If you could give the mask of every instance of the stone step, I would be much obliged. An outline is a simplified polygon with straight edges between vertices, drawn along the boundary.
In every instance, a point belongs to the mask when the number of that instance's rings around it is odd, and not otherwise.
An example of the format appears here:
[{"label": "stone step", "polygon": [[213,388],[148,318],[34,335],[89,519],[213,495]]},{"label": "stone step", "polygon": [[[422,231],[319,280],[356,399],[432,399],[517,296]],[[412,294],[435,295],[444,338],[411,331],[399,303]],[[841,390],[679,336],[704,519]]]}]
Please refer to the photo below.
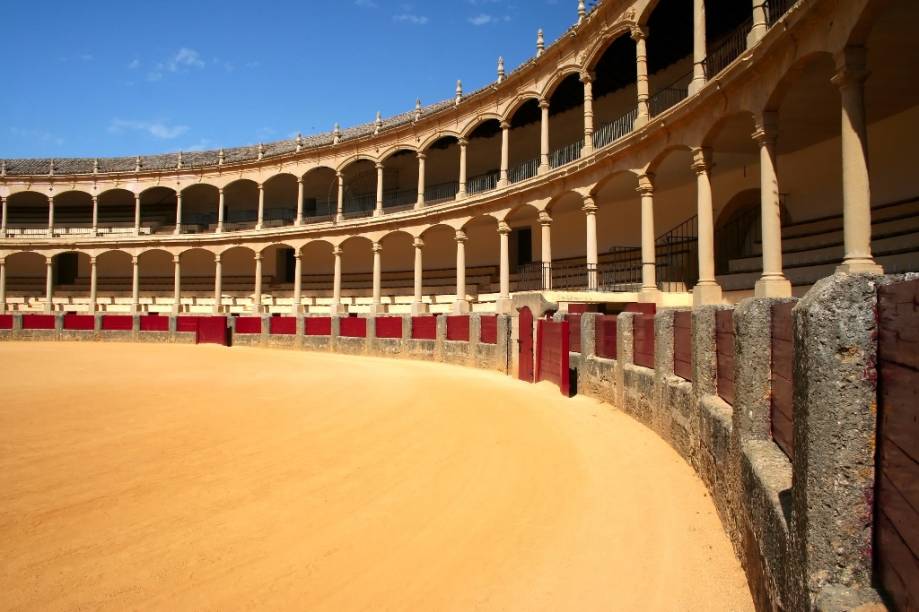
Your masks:
[{"label": "stone step", "polygon": [[[843,217],[841,213],[838,215],[803,221],[786,225],[782,228],[783,238],[792,238],[843,230]],[[919,199],[881,206],[872,210],[872,219],[873,223],[899,218],[919,215]]]}]

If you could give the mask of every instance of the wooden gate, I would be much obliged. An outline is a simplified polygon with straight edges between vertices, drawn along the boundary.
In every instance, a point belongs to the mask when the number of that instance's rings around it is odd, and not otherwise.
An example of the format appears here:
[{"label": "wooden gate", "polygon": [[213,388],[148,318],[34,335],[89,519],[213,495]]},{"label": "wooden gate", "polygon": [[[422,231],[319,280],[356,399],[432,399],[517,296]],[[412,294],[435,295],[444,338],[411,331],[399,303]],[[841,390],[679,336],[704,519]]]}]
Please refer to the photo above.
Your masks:
[{"label": "wooden gate", "polygon": [[880,583],[897,610],[919,610],[919,491],[919,377],[919,279],[879,288],[878,399],[878,462],[876,475],[875,544],[875,563]]},{"label": "wooden gate", "polygon": [[535,377],[537,382],[545,380],[557,384],[564,396],[569,397],[571,389],[570,382],[569,342],[570,325],[568,321],[539,320],[537,324],[537,352]]},{"label": "wooden gate", "polygon": [[206,316],[197,318],[197,329],[196,344],[217,344],[225,346],[229,345],[228,337],[229,333],[227,317],[223,316]]},{"label": "wooden gate", "polygon": [[531,310],[525,306],[519,309],[518,332],[518,379],[528,382],[533,382],[533,317]]}]

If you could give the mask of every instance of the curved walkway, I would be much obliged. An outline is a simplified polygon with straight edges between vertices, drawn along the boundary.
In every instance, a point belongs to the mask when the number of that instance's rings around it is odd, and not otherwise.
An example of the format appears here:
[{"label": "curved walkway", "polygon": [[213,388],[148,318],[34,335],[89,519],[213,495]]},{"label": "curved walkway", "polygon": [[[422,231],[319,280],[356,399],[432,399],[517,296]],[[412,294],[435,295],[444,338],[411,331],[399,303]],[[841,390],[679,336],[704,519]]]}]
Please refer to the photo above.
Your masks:
[{"label": "curved walkway", "polygon": [[197,609],[632,610],[751,610],[752,604],[743,573],[705,490],[692,471],[662,440],[630,418],[590,399],[563,400],[555,388],[527,385],[490,373],[435,364],[256,349],[168,345],[7,343],[0,345],[0,504],[1,608],[54,610],[148,608]]}]

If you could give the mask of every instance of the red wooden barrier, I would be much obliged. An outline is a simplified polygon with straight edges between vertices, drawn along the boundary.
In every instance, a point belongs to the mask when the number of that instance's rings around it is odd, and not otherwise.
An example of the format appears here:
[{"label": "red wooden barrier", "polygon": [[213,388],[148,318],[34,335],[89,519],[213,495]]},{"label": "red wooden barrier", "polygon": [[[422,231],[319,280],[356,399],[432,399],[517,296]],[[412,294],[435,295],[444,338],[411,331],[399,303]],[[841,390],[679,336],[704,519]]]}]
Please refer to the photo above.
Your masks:
[{"label": "red wooden barrier", "polygon": [[652,303],[630,303],[625,307],[624,312],[637,313],[651,315],[656,315],[656,304]]},{"label": "red wooden barrier", "polygon": [[563,395],[568,396],[570,392],[569,349],[569,329],[570,325],[567,321],[557,322],[549,320],[539,320],[537,324],[537,343],[536,382],[547,380],[558,385]]},{"label": "red wooden barrier", "polygon": [[878,401],[879,422],[878,433],[877,502],[875,516],[875,560],[881,585],[890,597],[896,610],[919,610],[919,476],[919,280],[881,287],[879,291],[879,332],[878,355],[879,392]]},{"label": "red wooden barrier", "polygon": [[727,403],[733,406],[735,401],[734,388],[734,339],[733,310],[723,310],[716,313],[716,348],[717,370],[717,390],[720,397]]},{"label": "red wooden barrier", "polygon": [[178,316],[176,327],[177,332],[186,333],[190,332],[197,334],[198,328],[198,321],[199,317],[191,316]]},{"label": "red wooden barrier", "polygon": [[571,352],[580,353],[581,351],[581,345],[580,324],[582,316],[580,313],[570,313],[566,315],[565,319],[569,324],[569,347]]},{"label": "red wooden barrier", "polygon": [[22,317],[22,328],[25,330],[51,330],[55,329],[55,319],[53,315],[41,314],[24,314]]},{"label": "red wooden barrier", "polygon": [[792,310],[795,304],[791,302],[772,306],[771,344],[772,358],[771,362],[772,372],[771,415],[773,439],[790,458],[794,457],[793,436],[794,410],[793,403],[793,361],[794,357],[793,340],[793,325]]},{"label": "red wooden barrier", "polygon": [[94,317],[91,315],[64,314],[63,329],[77,331],[94,331]]},{"label": "red wooden barrier", "polygon": [[13,315],[0,315],[0,330],[11,330],[13,326]]},{"label": "red wooden barrier", "polygon": [[412,339],[419,340],[436,340],[436,316],[417,316],[412,318]]},{"label": "red wooden barrier", "polygon": [[296,335],[297,329],[297,321],[296,317],[289,317],[278,316],[269,318],[269,333],[272,335]]},{"label": "red wooden barrier", "polygon": [[634,323],[633,334],[633,360],[636,365],[648,368],[654,369],[655,341],[654,327],[655,315],[644,314],[640,314],[633,318]]},{"label": "red wooden barrier", "polygon": [[532,383],[534,379],[533,354],[533,328],[534,318],[532,312],[528,307],[525,306],[519,309],[518,328],[518,379]]},{"label": "red wooden barrier", "polygon": [[480,317],[480,343],[487,344],[497,344],[497,315],[491,316],[483,316]]},{"label": "red wooden barrier", "polygon": [[340,319],[340,336],[344,337],[359,338],[366,338],[366,319],[358,317],[348,317]]},{"label": "red wooden barrier", "polygon": [[452,341],[459,341],[468,342],[470,335],[469,331],[470,327],[468,315],[447,316],[447,340]]},{"label": "red wooden barrier", "polygon": [[609,359],[617,359],[617,330],[618,320],[617,316],[609,315],[603,315],[596,318],[595,337],[595,352],[598,357]]},{"label": "red wooden barrier", "polygon": [[331,317],[306,317],[304,320],[304,333],[308,336],[331,336],[332,321]]},{"label": "red wooden barrier", "polygon": [[102,315],[101,329],[104,331],[132,331],[133,327],[133,317],[130,315]]},{"label": "red wooden barrier", "polygon": [[235,317],[235,333],[243,335],[261,334],[262,330],[262,322],[260,317]]},{"label": "red wooden barrier", "polygon": [[197,344],[217,344],[225,346],[229,345],[228,336],[228,324],[227,317],[221,316],[208,316],[206,317],[198,317],[197,340]]},{"label": "red wooden barrier", "polygon": [[378,317],[375,319],[376,331],[376,337],[386,339],[402,339],[402,326],[403,322],[401,317]]},{"label": "red wooden barrier", "polygon": [[674,313],[674,374],[688,381],[692,381],[692,313],[689,311],[678,311]]},{"label": "red wooden barrier", "polygon": [[140,331],[145,332],[169,332],[169,318],[165,316],[153,315],[145,315],[140,317]]}]

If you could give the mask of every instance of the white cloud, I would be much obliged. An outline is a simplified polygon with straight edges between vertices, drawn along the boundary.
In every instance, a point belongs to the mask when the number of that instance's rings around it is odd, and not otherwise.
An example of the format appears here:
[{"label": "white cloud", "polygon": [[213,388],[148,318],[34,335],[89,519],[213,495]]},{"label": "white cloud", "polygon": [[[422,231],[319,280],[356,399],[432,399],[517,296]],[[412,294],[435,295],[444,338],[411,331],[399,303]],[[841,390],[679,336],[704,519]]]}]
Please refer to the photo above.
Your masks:
[{"label": "white cloud", "polygon": [[424,25],[428,23],[430,19],[426,16],[423,16],[410,13],[404,13],[393,16],[393,21],[403,23],[408,23],[414,25]]},{"label": "white cloud", "polygon": [[111,121],[108,128],[109,133],[119,134],[128,131],[134,131],[145,132],[151,136],[158,139],[168,140],[176,138],[184,134],[189,130],[189,126],[179,125],[171,125],[163,121],[124,120],[116,118]]},{"label": "white cloud", "polygon": [[507,22],[511,21],[510,16],[497,16],[484,13],[477,14],[479,15],[468,18],[468,22],[475,26],[480,26],[498,23],[501,22]]},{"label": "white cloud", "polygon": [[186,72],[191,69],[202,69],[206,66],[206,62],[202,59],[200,54],[197,50],[185,47],[182,47],[172,56],[165,61],[156,63],[154,69],[149,72],[147,76],[147,81],[158,81],[163,79],[166,73],[175,73]]}]

